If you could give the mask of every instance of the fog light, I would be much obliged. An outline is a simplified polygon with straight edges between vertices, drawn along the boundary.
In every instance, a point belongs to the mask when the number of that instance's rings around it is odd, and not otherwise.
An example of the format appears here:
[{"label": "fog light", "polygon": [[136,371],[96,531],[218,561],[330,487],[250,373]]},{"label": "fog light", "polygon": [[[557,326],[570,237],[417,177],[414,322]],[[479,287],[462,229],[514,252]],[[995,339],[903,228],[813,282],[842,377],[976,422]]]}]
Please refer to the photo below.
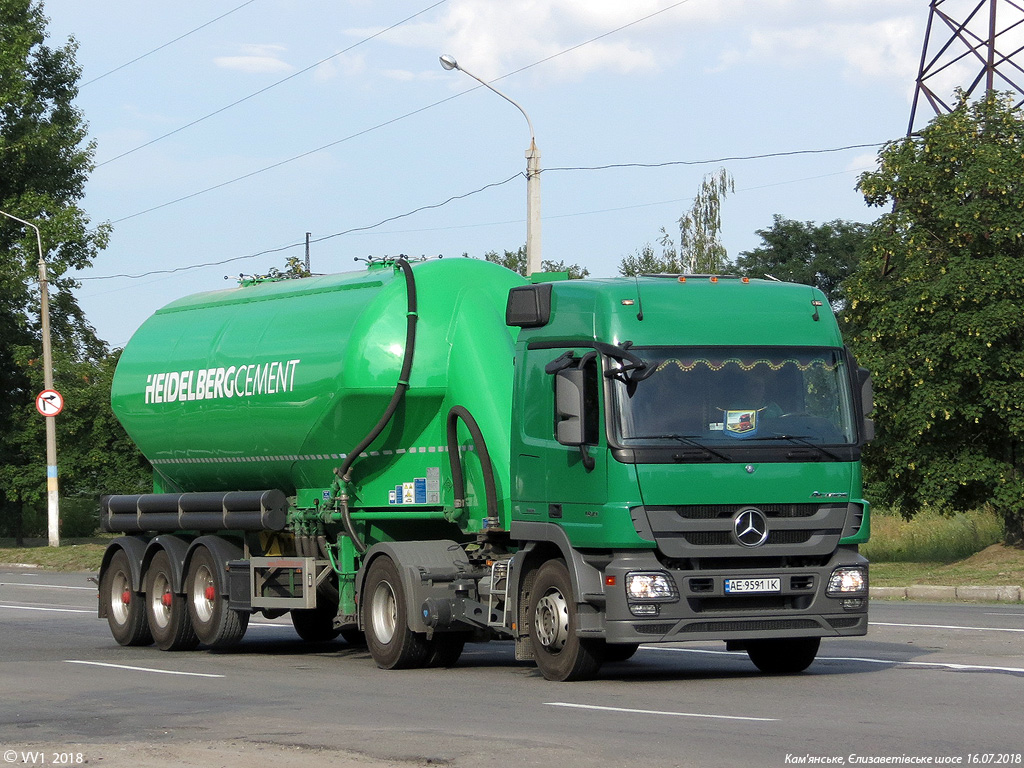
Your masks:
[{"label": "fog light", "polygon": [[631,604],[630,609],[633,615],[638,616],[657,616],[659,613],[659,606],[656,604]]},{"label": "fog light", "polygon": [[646,601],[654,600],[661,601],[674,601],[679,599],[679,594],[674,581],[668,574],[661,572],[635,572],[626,574],[626,593],[629,600]]},{"label": "fog light", "polygon": [[846,610],[852,611],[861,609],[866,605],[866,600],[862,598],[853,598],[849,599],[842,600],[842,607]]},{"label": "fog light", "polygon": [[854,593],[866,593],[868,589],[868,577],[867,568],[863,566],[839,567],[832,572],[828,585],[827,594],[834,597]]}]

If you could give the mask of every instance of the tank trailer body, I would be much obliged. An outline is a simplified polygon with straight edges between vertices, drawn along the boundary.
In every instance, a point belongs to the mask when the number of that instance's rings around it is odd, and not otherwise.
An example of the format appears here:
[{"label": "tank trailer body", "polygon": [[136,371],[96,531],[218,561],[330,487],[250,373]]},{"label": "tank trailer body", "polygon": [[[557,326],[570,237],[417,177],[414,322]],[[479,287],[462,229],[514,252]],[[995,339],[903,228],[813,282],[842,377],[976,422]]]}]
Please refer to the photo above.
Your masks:
[{"label": "tank trailer body", "polygon": [[860,452],[872,432],[870,379],[847,352],[823,294],[809,286],[726,277],[669,275],[533,283],[494,264],[468,259],[409,262],[399,259],[373,263],[363,272],[290,280],[256,281],[175,301],[148,318],[124,349],[111,388],[114,412],[155,469],[153,494],[103,497],[101,525],[118,536],[106,550],[100,575],[100,613],[122,645],[156,644],[164,650],[230,646],[243,637],[250,614],[289,615],[303,639],[364,641],[381,668],[454,665],[467,641],[513,640],[517,659],[534,659],[546,679],[571,680],[594,676],[603,662],[625,660],[642,644],[721,639],[768,672],[800,672],[814,660],[822,637],[862,635],[867,629],[868,566],[857,549],[869,536],[869,505],[862,497]]}]

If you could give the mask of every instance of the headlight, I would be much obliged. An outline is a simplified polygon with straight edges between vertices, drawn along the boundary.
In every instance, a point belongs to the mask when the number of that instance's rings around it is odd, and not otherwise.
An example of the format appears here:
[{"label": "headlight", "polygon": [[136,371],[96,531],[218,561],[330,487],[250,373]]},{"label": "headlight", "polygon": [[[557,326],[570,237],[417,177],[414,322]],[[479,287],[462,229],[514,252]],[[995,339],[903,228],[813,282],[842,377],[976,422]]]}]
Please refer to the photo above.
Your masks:
[{"label": "headlight", "polygon": [[635,572],[626,574],[626,590],[627,598],[632,601],[674,601],[679,599],[679,594],[675,584],[668,574],[660,572]]},{"label": "headlight", "polygon": [[839,567],[832,572],[827,589],[827,594],[834,597],[851,594],[863,594],[868,592],[868,575],[867,568],[863,566]]}]

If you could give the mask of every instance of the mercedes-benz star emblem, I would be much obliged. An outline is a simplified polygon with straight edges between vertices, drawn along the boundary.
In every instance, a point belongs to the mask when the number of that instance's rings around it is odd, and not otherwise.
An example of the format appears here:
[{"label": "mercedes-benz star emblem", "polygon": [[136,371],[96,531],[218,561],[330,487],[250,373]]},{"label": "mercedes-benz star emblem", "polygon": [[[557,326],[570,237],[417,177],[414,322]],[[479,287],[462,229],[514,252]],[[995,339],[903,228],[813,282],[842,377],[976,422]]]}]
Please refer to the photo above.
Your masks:
[{"label": "mercedes-benz star emblem", "polygon": [[768,539],[768,529],[766,517],[760,510],[753,508],[745,508],[734,518],[734,532],[736,540],[742,545],[748,547],[756,547],[761,545]]}]

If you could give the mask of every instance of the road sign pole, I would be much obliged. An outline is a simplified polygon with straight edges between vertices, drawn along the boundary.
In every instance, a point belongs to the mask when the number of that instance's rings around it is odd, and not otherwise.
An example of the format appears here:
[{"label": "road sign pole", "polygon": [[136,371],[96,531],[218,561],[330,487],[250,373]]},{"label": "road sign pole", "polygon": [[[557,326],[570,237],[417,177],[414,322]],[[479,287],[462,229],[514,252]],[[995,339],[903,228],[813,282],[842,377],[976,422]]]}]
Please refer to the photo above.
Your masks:
[{"label": "road sign pole", "polygon": [[[59,547],[59,499],[55,418],[45,418],[46,428],[47,493],[48,521],[48,542],[50,547]],[[48,297],[48,286],[45,262],[41,255],[38,263],[41,300],[41,314],[44,375],[44,387],[49,390],[53,390],[53,368],[50,338]]]},{"label": "road sign pole", "polygon": [[[41,300],[41,322],[44,371],[44,385],[47,390],[53,390],[53,369],[50,336],[47,276],[40,230],[36,225],[0,209],[0,215],[18,222],[34,230],[37,238],[39,260],[38,264]],[[57,478],[56,438],[54,418],[46,418],[47,486],[48,512],[48,540],[50,546],[59,547],[59,498]]]}]

